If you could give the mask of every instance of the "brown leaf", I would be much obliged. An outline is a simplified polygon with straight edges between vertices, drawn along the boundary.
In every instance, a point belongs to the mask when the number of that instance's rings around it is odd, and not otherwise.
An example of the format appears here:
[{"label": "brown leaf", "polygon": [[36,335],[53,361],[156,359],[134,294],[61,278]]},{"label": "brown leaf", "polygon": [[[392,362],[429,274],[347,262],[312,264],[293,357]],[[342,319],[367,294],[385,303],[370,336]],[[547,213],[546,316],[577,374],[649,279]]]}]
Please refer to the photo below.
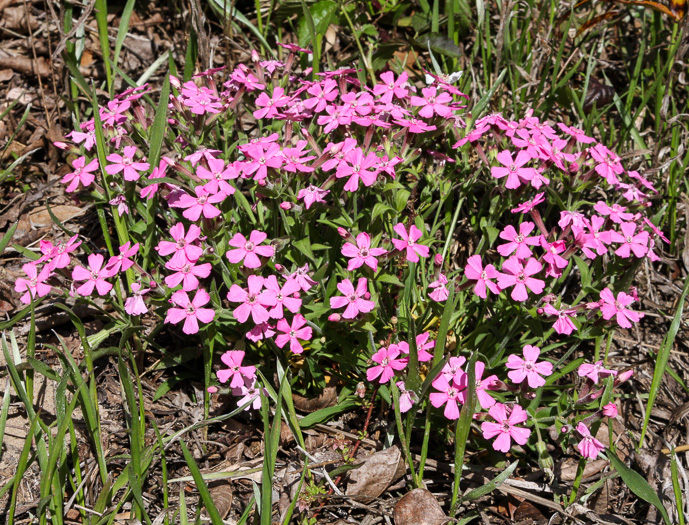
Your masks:
[{"label": "brown leaf", "polygon": [[19,56],[9,57],[0,58],[0,67],[5,68],[10,68],[17,72],[35,77],[40,76],[46,78],[51,77],[51,68],[48,61],[43,57],[33,60],[27,57]]},{"label": "brown leaf", "polygon": [[399,448],[394,446],[375,453],[365,459],[362,466],[350,472],[350,480],[346,492],[346,496],[359,496],[367,498],[377,498],[394,482],[403,476],[406,471],[406,466]]},{"label": "brown leaf", "polygon": [[[84,214],[87,210],[83,207],[80,207],[68,205],[58,205],[51,208],[52,213],[60,222],[64,223],[69,221]],[[29,215],[29,222],[33,228],[39,228],[48,226],[53,223],[52,219],[46,207],[41,207],[32,211]]]},{"label": "brown leaf", "polygon": [[8,81],[12,79],[14,72],[10,69],[2,69],[4,70],[0,70],[0,82],[4,82]]},{"label": "brown leaf", "polygon": [[320,395],[311,399],[295,394],[293,396],[294,405],[296,409],[302,412],[311,413],[327,407],[334,406],[337,402],[337,392],[335,387],[326,387]]},{"label": "brown leaf", "polygon": [[443,525],[450,520],[443,511],[440,505],[432,494],[427,489],[414,489],[401,498],[394,507],[393,514],[395,525]]},{"label": "brown leaf", "polygon": [[23,6],[18,6],[16,7],[8,7],[3,10],[0,19],[0,28],[4,28],[15,32],[28,33],[29,25],[32,32],[39,28],[39,21],[33,16],[29,14],[27,19],[27,7]]},{"label": "brown leaf", "polygon": [[230,511],[233,499],[233,493],[230,483],[223,483],[223,484],[214,486],[210,490],[211,497],[221,518],[224,519]]}]

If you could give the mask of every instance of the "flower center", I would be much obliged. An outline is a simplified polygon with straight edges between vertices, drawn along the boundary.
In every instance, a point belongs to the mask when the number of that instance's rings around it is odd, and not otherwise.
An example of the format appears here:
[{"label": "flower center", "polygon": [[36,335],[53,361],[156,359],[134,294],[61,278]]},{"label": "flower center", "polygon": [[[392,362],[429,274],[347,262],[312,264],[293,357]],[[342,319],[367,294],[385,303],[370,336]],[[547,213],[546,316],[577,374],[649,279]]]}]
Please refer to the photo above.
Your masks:
[{"label": "flower center", "polygon": [[245,250],[250,252],[254,250],[255,246],[253,242],[249,241],[245,243]]},{"label": "flower center", "polygon": [[351,302],[355,302],[358,298],[358,297],[355,293],[348,295],[348,300]]},{"label": "flower center", "polygon": [[360,251],[361,258],[362,257],[368,257],[369,253],[369,250],[366,248],[362,248]]},{"label": "flower center", "polygon": [[131,165],[133,161],[131,158],[125,157],[124,159],[123,157],[122,164],[126,166],[127,166]]},{"label": "flower center", "polygon": [[294,330],[290,330],[289,335],[291,338],[295,338],[296,336],[296,331]]},{"label": "flower center", "polygon": [[255,304],[257,301],[257,295],[255,294],[249,294],[247,297],[246,302],[251,305]]},{"label": "flower center", "polygon": [[485,270],[483,271],[482,271],[480,275],[480,279],[483,280],[487,279],[487,274]]},{"label": "flower center", "polygon": [[195,312],[196,308],[193,304],[189,304],[186,308],[186,313],[188,314],[192,314]]},{"label": "flower center", "polygon": [[505,432],[509,432],[511,427],[508,421],[504,421],[502,427],[503,431]]},{"label": "flower center", "polygon": [[199,197],[197,202],[201,205],[205,204],[208,198],[208,196],[207,195],[203,195]]},{"label": "flower center", "polygon": [[516,278],[518,283],[524,283],[526,280],[526,276],[522,273],[520,273]]},{"label": "flower center", "polygon": [[516,172],[516,168],[517,169],[515,165],[513,164],[509,166],[509,171],[512,172]]},{"label": "flower center", "polygon": [[388,366],[389,362],[389,357],[388,359],[387,357],[382,359],[381,364],[383,366]]},{"label": "flower center", "polygon": [[626,237],[625,238],[626,243],[632,243],[632,237],[628,236]]},{"label": "flower center", "polygon": [[179,239],[176,244],[177,248],[181,249],[185,248],[186,244],[186,240],[182,238],[183,239]]},{"label": "flower center", "polygon": [[523,243],[524,241],[524,235],[520,234],[515,237],[515,242],[518,243]]}]

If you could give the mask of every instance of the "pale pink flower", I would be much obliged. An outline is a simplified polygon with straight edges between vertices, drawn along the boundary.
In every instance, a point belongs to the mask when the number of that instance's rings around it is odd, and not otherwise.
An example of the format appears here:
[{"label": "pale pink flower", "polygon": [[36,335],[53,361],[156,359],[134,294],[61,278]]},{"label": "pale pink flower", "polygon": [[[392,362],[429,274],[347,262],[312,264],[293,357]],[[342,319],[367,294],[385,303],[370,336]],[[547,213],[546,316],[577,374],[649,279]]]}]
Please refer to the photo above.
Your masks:
[{"label": "pale pink flower", "polygon": [[307,262],[303,267],[299,267],[294,273],[289,276],[289,279],[295,280],[299,285],[303,291],[307,291],[318,283],[310,277],[309,272],[309,266]]},{"label": "pale pink flower", "polygon": [[593,364],[588,363],[584,363],[579,367],[577,372],[580,377],[586,377],[595,383],[598,383],[599,377],[606,377],[612,375],[617,375],[617,371],[609,369],[604,368],[602,359]]},{"label": "pale pink flower", "polygon": [[36,262],[23,264],[22,269],[26,274],[28,279],[19,277],[15,283],[15,291],[20,292],[26,292],[19,300],[25,304],[30,304],[33,298],[38,297],[43,297],[49,293],[52,287],[44,282],[51,277],[50,265],[45,265],[40,272],[38,272]]},{"label": "pale pink flower", "polygon": [[139,283],[132,283],[131,286],[132,295],[126,299],[124,309],[130,315],[142,315],[148,312],[148,309],[144,301],[143,296],[151,290],[148,288],[142,289],[141,284]]},{"label": "pale pink flower", "polygon": [[284,317],[277,322],[277,330],[282,333],[275,338],[275,342],[278,347],[283,348],[289,342],[291,351],[295,354],[301,354],[304,349],[298,340],[304,340],[309,341],[312,337],[312,327],[306,326],[306,320],[300,313],[293,318],[291,326]]},{"label": "pale pink flower", "polygon": [[558,309],[550,304],[546,304],[543,308],[543,312],[544,314],[558,317],[553,326],[554,330],[559,334],[570,335],[573,331],[577,330],[577,328],[573,321],[573,316],[578,310],[573,308],[567,309]]},{"label": "pale pink flower", "polygon": [[618,409],[617,405],[613,402],[607,404],[603,407],[602,412],[605,417],[614,418],[618,417]]},{"label": "pale pink flower", "polygon": [[175,272],[165,278],[165,284],[172,289],[182,283],[182,290],[188,292],[195,290],[199,287],[199,277],[204,278],[209,277],[213,266],[209,263],[199,264],[187,262],[183,267],[177,267],[171,264],[169,260],[164,267]]},{"label": "pale pink flower", "polygon": [[217,375],[218,379],[221,383],[225,383],[230,380],[229,388],[239,388],[245,385],[245,382],[250,383],[254,380],[256,373],[256,367],[252,365],[242,366],[242,362],[245,356],[245,351],[232,350],[224,352],[221,358],[222,362],[230,368],[218,370]]},{"label": "pale pink flower", "polygon": [[406,259],[410,262],[419,262],[419,256],[424,257],[429,257],[430,253],[429,247],[427,246],[415,243],[422,237],[422,232],[414,225],[410,226],[409,233],[401,222],[394,226],[393,230],[403,239],[391,239],[396,249],[402,251],[406,251]]},{"label": "pale pink flower", "polygon": [[477,281],[474,287],[474,293],[485,300],[487,297],[486,289],[490,290],[494,295],[499,295],[500,291],[500,287],[491,280],[501,276],[492,264],[488,264],[484,269],[480,255],[474,255],[468,258],[465,268],[465,275],[467,279]]},{"label": "pale pink flower", "polygon": [[416,401],[416,395],[413,391],[407,390],[404,381],[400,381],[396,383],[396,384],[400,391],[399,398],[399,408],[401,413],[405,413],[408,412]]},{"label": "pale pink flower", "polygon": [[637,258],[643,257],[649,250],[649,233],[644,230],[636,234],[637,226],[635,223],[625,222],[620,225],[621,233],[614,231],[610,231],[610,237],[612,242],[621,243],[621,246],[616,249],[615,254],[621,257],[626,258],[630,257],[632,251]]},{"label": "pale pink flower", "polygon": [[251,316],[254,323],[259,324],[269,320],[270,316],[266,307],[271,307],[276,305],[275,292],[268,290],[263,290],[264,278],[256,275],[250,275],[248,278],[248,289],[244,290],[240,286],[233,284],[227,295],[227,299],[231,302],[238,302],[243,303],[234,309],[233,315],[240,323],[244,323]]},{"label": "pale pink flower", "polygon": [[74,281],[87,281],[75,290],[82,296],[90,296],[95,286],[99,295],[105,295],[112,289],[113,285],[105,280],[111,277],[115,274],[103,266],[104,264],[104,259],[103,255],[91,253],[88,257],[89,269],[79,266],[75,267],[72,272],[72,277]]},{"label": "pale pink flower", "polygon": [[227,196],[223,193],[211,194],[202,186],[198,186],[194,188],[196,196],[192,196],[186,193],[182,193],[177,200],[169,204],[171,207],[186,208],[182,215],[190,221],[198,221],[202,214],[207,219],[215,218],[221,214],[221,211],[214,205],[223,202]]},{"label": "pale pink flower", "polygon": [[428,294],[430,298],[437,302],[444,302],[449,296],[449,291],[446,285],[448,282],[447,278],[444,274],[440,273],[437,280],[429,284],[429,288],[434,290]]},{"label": "pale pink flower", "polygon": [[545,281],[531,277],[542,270],[542,265],[536,258],[529,258],[524,265],[518,258],[513,256],[503,263],[502,269],[509,273],[501,273],[498,277],[498,286],[503,290],[514,285],[511,295],[513,300],[522,302],[528,299],[527,287],[533,293],[538,294],[542,293],[545,286]]},{"label": "pale pink flower", "polygon": [[64,184],[69,183],[69,184],[65,191],[68,193],[74,192],[80,184],[85,188],[95,181],[95,174],[93,172],[99,168],[99,164],[96,157],[87,164],[86,163],[86,157],[83,156],[76,159],[72,164],[74,171],[67,174],[60,181]]},{"label": "pale pink flower", "polygon": [[349,272],[360,267],[364,264],[372,268],[374,272],[377,270],[378,262],[376,257],[381,256],[388,252],[382,248],[371,248],[371,238],[367,233],[363,232],[357,235],[356,240],[357,246],[349,242],[343,245],[341,252],[344,256],[350,258],[347,269]]},{"label": "pale pink flower", "polygon": [[373,310],[375,303],[367,299],[370,295],[367,289],[367,278],[358,278],[356,291],[350,279],[345,279],[336,285],[343,296],[330,297],[330,306],[332,309],[346,307],[345,311],[341,316],[346,319],[353,319],[360,313],[367,313]]},{"label": "pale pink flower", "polygon": [[180,290],[176,291],[171,298],[171,302],[177,307],[169,308],[166,316],[165,323],[169,323],[176,324],[183,320],[185,321],[182,329],[185,334],[193,334],[199,331],[198,321],[205,323],[211,322],[215,316],[215,310],[208,308],[201,308],[210,301],[210,296],[204,289],[197,289],[194,299],[190,301],[187,292]]},{"label": "pale pink flower", "polygon": [[260,410],[262,405],[261,394],[262,389],[264,396],[268,396],[268,392],[265,388],[259,389],[255,377],[252,382],[247,385],[243,383],[240,387],[231,389],[234,396],[241,397],[237,402],[238,408],[248,403],[251,403],[245,408],[245,412],[251,409],[256,410]]},{"label": "pale pink flower", "polygon": [[545,361],[537,362],[540,352],[540,348],[532,345],[525,345],[523,348],[524,359],[514,354],[510,355],[505,366],[509,369],[508,376],[514,383],[518,384],[522,382],[526,379],[530,388],[537,388],[545,385],[545,378],[553,373],[553,367],[552,363]]},{"label": "pale pink flower", "polygon": [[626,328],[631,328],[633,322],[637,322],[644,317],[644,313],[633,311],[626,307],[635,302],[634,297],[624,292],[620,292],[615,299],[612,291],[606,287],[600,294],[601,301],[600,304],[600,309],[604,319],[609,320],[614,316],[619,326]]},{"label": "pale pink flower", "polygon": [[227,251],[226,255],[229,261],[233,263],[238,263],[244,259],[243,265],[247,268],[258,268],[262,265],[258,256],[269,257],[273,256],[275,250],[273,246],[266,245],[262,246],[259,245],[267,239],[267,234],[253,229],[248,240],[240,233],[236,233],[233,238],[229,241],[229,245],[235,248]]},{"label": "pale pink flower", "polygon": [[524,150],[520,150],[515,160],[513,160],[510,150],[504,150],[496,155],[496,160],[504,166],[495,166],[491,168],[491,175],[497,179],[507,176],[506,189],[513,189],[518,188],[521,184],[522,180],[529,181],[535,176],[536,172],[533,168],[524,168],[523,166],[531,160],[531,156]]},{"label": "pale pink flower", "polygon": [[589,459],[596,459],[601,451],[605,450],[605,446],[593,436],[591,435],[590,431],[583,422],[580,421],[576,429],[577,433],[581,435],[582,439],[576,446],[577,449],[584,458]]},{"label": "pale pink flower", "polygon": [[506,453],[510,451],[512,438],[518,445],[524,445],[528,440],[531,433],[530,429],[515,426],[527,420],[527,413],[520,405],[514,405],[508,418],[505,404],[497,403],[489,409],[489,414],[496,422],[492,422],[486,421],[482,423],[481,428],[484,438],[489,439],[496,438],[493,444],[494,450]]},{"label": "pale pink flower", "polygon": [[370,359],[378,365],[373,366],[367,370],[367,377],[368,381],[373,381],[378,377],[381,384],[387,383],[394,375],[396,370],[401,370],[405,368],[407,363],[405,359],[397,359],[401,352],[398,344],[392,344],[388,347],[380,348]]},{"label": "pale pink flower", "polygon": [[326,203],[324,197],[331,192],[328,190],[324,190],[318,187],[310,184],[307,188],[302,189],[298,192],[297,199],[299,200],[303,199],[305,207],[308,211],[313,204],[318,203]]}]

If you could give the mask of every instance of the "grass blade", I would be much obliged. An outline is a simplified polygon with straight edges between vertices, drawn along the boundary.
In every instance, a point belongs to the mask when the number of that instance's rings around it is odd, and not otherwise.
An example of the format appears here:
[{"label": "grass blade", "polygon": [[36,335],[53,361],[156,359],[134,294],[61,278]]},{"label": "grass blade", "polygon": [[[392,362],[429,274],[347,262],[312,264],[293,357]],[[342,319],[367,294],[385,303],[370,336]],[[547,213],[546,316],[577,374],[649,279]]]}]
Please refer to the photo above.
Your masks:
[{"label": "grass blade", "polygon": [[186,461],[205,507],[213,525],[223,525],[223,521],[211,497],[209,490],[193,457],[186,446],[183,441],[180,441],[180,445]]}]

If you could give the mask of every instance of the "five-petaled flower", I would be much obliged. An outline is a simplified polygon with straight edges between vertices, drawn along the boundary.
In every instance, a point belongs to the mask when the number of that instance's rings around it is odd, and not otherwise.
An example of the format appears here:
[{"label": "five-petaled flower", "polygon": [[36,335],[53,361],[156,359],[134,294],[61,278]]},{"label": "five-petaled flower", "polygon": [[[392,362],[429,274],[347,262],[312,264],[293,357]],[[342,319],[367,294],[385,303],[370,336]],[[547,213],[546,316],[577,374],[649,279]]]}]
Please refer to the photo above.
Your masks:
[{"label": "five-petaled flower", "polygon": [[410,262],[419,262],[419,256],[424,257],[429,257],[430,251],[428,246],[415,243],[422,237],[422,232],[415,225],[411,225],[408,233],[407,231],[402,223],[397,223],[393,229],[402,239],[391,239],[396,249],[402,251],[406,251],[406,259]]},{"label": "five-petaled flower", "polygon": [[306,320],[300,313],[293,318],[291,326],[286,319],[280,319],[277,323],[277,330],[282,333],[275,338],[275,342],[278,347],[283,348],[289,342],[291,351],[296,354],[301,354],[304,349],[298,340],[310,340],[312,337],[312,327],[306,326]]},{"label": "five-petaled flower", "polygon": [[605,449],[605,446],[591,434],[589,429],[583,422],[579,422],[576,429],[577,433],[583,438],[576,446],[577,450],[579,451],[583,458],[592,459],[597,458],[599,453]]},{"label": "five-petaled flower", "polygon": [[518,384],[522,382],[526,379],[530,388],[537,388],[543,386],[546,382],[544,378],[552,374],[553,368],[552,363],[545,361],[537,362],[540,352],[540,347],[529,345],[524,345],[523,350],[524,359],[512,353],[507,359],[506,367],[511,370],[507,375],[513,382]]},{"label": "five-petaled flower", "polygon": [[527,413],[520,405],[514,405],[508,417],[507,412],[507,406],[501,403],[497,403],[489,409],[489,415],[497,422],[492,422],[486,421],[482,423],[481,428],[484,439],[491,439],[496,438],[493,444],[494,450],[506,453],[510,451],[512,438],[518,445],[524,445],[528,440],[531,433],[530,429],[515,426],[527,421]]},{"label": "five-petaled flower", "polygon": [[224,352],[221,358],[222,362],[230,368],[218,370],[217,375],[218,379],[221,383],[225,383],[230,380],[229,388],[240,388],[246,384],[251,384],[255,377],[256,371],[256,367],[252,365],[242,366],[242,362],[245,356],[245,351],[232,350]]},{"label": "five-petaled flower", "polygon": [[376,257],[386,254],[386,250],[382,248],[371,248],[371,238],[367,233],[363,232],[357,235],[356,240],[357,246],[350,242],[344,244],[341,251],[344,256],[350,258],[347,269],[349,272],[361,267],[364,263],[376,272],[378,264]]},{"label": "five-petaled flower", "polygon": [[378,365],[373,366],[367,370],[367,377],[368,381],[373,381],[378,378],[381,384],[387,383],[394,375],[396,370],[403,370],[407,363],[405,358],[399,359],[398,358],[402,352],[397,344],[392,344],[387,347],[380,348],[370,359]]},{"label": "five-petaled flower", "polygon": [[345,279],[337,284],[337,288],[344,296],[330,297],[330,306],[332,309],[346,307],[345,311],[341,316],[346,319],[353,319],[360,313],[367,313],[373,310],[375,303],[368,299],[369,294],[367,286],[367,278],[358,278],[356,291],[350,279]]},{"label": "five-petaled flower", "polygon": [[83,296],[90,296],[95,287],[99,295],[106,295],[114,286],[104,279],[112,277],[116,273],[104,266],[104,257],[100,254],[90,254],[88,257],[89,268],[78,266],[73,269],[72,274],[73,280],[78,282],[83,281],[86,282],[76,289],[77,293]]},{"label": "five-petaled flower", "polygon": [[233,263],[238,263],[243,260],[243,265],[247,268],[255,269],[261,267],[261,262],[258,256],[268,257],[272,257],[275,251],[273,246],[268,245],[260,246],[268,237],[266,233],[255,230],[253,230],[248,240],[240,233],[236,233],[229,243],[234,249],[229,250],[226,254],[229,261]]},{"label": "five-petaled flower", "polygon": [[117,174],[123,171],[123,177],[125,181],[136,181],[141,177],[139,172],[149,170],[150,164],[146,162],[139,162],[135,160],[137,148],[134,146],[125,146],[123,150],[123,155],[116,153],[110,154],[105,159],[112,163],[105,167],[105,171],[111,175]]},{"label": "five-petaled flower", "polygon": [[199,332],[199,326],[198,321],[205,323],[209,323],[215,318],[215,310],[208,308],[201,308],[210,301],[210,296],[204,289],[197,289],[194,299],[190,301],[188,293],[182,290],[178,290],[172,295],[171,301],[174,307],[168,309],[165,322],[175,324],[185,320],[182,331],[186,334],[193,334]]},{"label": "five-petaled flower", "polygon": [[31,303],[32,299],[36,297],[43,297],[49,293],[52,287],[45,282],[51,275],[50,265],[45,265],[39,273],[35,262],[27,263],[22,266],[22,270],[26,273],[28,279],[19,277],[15,283],[15,291],[20,293],[25,292],[20,301],[25,304]]},{"label": "five-petaled flower", "polygon": [[609,320],[614,316],[619,325],[624,328],[631,328],[633,322],[638,322],[645,314],[626,308],[630,305],[635,302],[634,297],[624,292],[619,292],[616,298],[610,289],[606,288],[600,292],[600,308],[602,315],[605,320]]}]

